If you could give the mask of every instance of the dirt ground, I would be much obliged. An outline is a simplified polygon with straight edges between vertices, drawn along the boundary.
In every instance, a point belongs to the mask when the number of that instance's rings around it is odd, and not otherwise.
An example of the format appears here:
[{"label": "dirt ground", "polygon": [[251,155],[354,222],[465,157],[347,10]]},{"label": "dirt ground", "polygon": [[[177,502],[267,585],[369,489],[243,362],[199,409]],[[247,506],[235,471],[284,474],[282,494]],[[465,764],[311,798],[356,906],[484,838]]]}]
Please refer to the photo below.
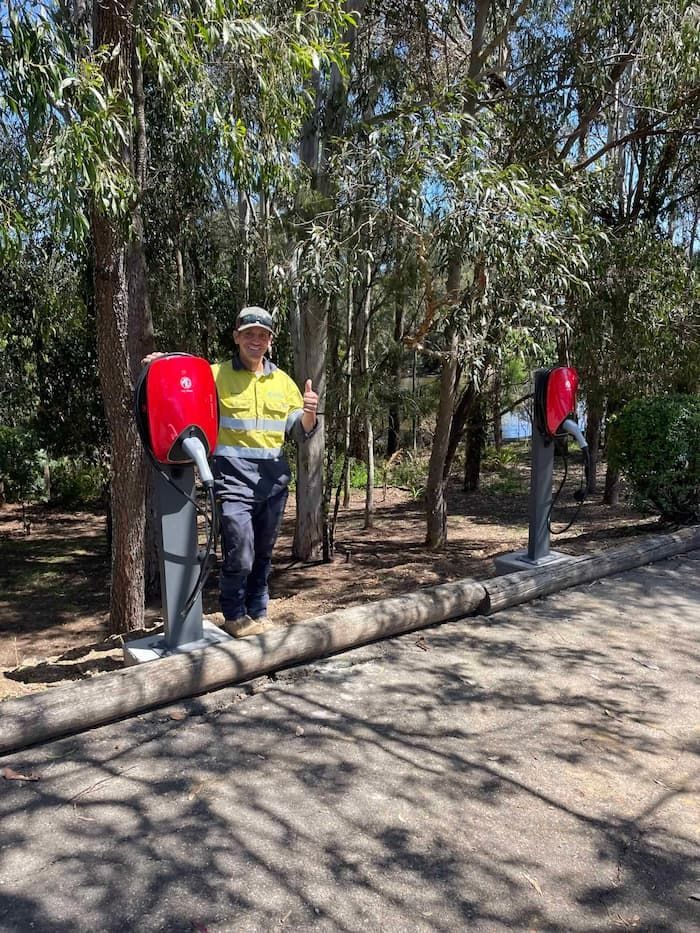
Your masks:
[{"label": "dirt ground", "polygon": [[[465,494],[455,481],[449,496],[448,546],[436,553],[424,547],[425,524],[422,504],[403,488],[376,489],[373,528],[364,529],[364,494],[356,491],[349,508],[340,510],[336,536],[336,553],[332,564],[303,565],[290,558],[294,518],[293,496],[286,513],[270,583],[271,597],[269,615],[282,624],[290,624],[337,609],[463,578],[483,579],[494,574],[493,557],[527,545],[527,476],[525,472],[514,482],[496,474],[486,478],[479,493]],[[119,667],[122,663],[119,639],[108,639],[108,561],[104,513],[65,512],[34,505],[25,513],[19,505],[0,505],[0,699],[26,694]],[[575,554],[617,545],[627,538],[657,531],[657,519],[640,516],[624,505],[613,508],[602,505],[599,496],[587,501],[574,527],[553,541],[553,547]],[[204,614],[216,620],[217,604],[216,574],[212,574],[204,594]],[[150,629],[162,622],[159,606],[148,608],[145,622]]]}]

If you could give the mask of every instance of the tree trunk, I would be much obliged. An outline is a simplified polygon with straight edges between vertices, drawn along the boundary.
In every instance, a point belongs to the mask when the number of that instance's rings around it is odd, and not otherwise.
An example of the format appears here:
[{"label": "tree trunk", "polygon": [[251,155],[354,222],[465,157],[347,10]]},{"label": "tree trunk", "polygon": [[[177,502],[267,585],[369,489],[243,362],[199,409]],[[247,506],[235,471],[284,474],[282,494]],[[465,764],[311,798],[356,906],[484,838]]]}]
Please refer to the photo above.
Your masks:
[{"label": "tree trunk", "polygon": [[259,199],[258,218],[258,223],[262,248],[259,253],[258,260],[258,270],[259,282],[258,287],[262,305],[267,304],[267,294],[269,287],[270,228],[271,203],[266,190],[261,186]]},{"label": "tree trunk", "polygon": [[239,287],[242,291],[241,298],[242,307],[250,304],[250,264],[249,259],[250,255],[249,246],[250,210],[249,203],[246,193],[238,189],[238,208],[239,248],[237,267]]},{"label": "tree trunk", "polygon": [[328,330],[328,317],[325,301],[313,292],[297,315],[297,327],[293,328],[293,336],[296,380],[302,387],[306,379],[311,379],[313,387],[319,396],[318,430],[310,439],[299,445],[297,460],[296,507],[296,524],[293,545],[293,557],[303,561],[318,560],[322,557],[323,539],[323,485],[326,385],[326,361]]},{"label": "tree trunk", "polygon": [[95,252],[95,293],[97,344],[100,368],[100,378],[111,442],[111,512],[112,530],[110,628],[111,633],[122,633],[142,626],[144,599],[144,530],[145,510],[143,453],[132,413],[132,388],[128,350],[129,308],[125,248],[116,235],[109,221],[93,210],[92,229]]},{"label": "tree trunk", "polygon": [[[140,372],[140,360],[155,349],[145,252],[143,223],[140,205],[137,204],[132,213],[132,237],[127,248],[127,277],[129,293],[129,351],[132,382],[137,382]],[[158,549],[158,534],[153,471],[145,466],[143,479],[146,489],[144,556],[144,591],[146,600],[155,601],[161,598],[160,573],[160,563]],[[132,47],[131,68],[135,122],[132,165],[140,196],[145,188],[147,160],[147,142],[143,80],[141,65],[136,49]],[[184,269],[181,252],[178,246],[176,250],[178,279],[178,299],[180,312],[184,298]]]},{"label": "tree trunk", "polygon": [[[362,329],[361,333],[362,339],[360,349],[360,370],[366,393],[365,418],[366,462],[367,474],[365,502],[364,529],[373,528],[374,499],[374,469],[375,465],[374,456],[374,432],[372,420],[372,388],[369,371],[370,324],[373,287],[373,272],[372,265],[368,259],[364,259],[365,267],[364,271],[365,291],[361,314]],[[371,240],[372,221],[368,221],[368,241]]]},{"label": "tree trunk", "polygon": [[[342,133],[347,107],[347,87],[344,77],[336,65],[332,65],[327,90],[322,89],[320,75],[316,72],[309,90],[314,94],[315,105],[301,132],[300,159],[310,172],[312,188],[327,197],[332,190],[329,161],[334,139]],[[300,446],[297,462],[297,519],[293,547],[293,555],[300,560],[318,559],[322,551],[323,525],[323,489],[324,415],[319,413],[319,429],[309,441]],[[325,412],[326,378],[326,358],[328,338],[328,322],[327,303],[323,295],[311,288],[303,305],[297,308],[297,327],[292,331],[296,378],[301,383],[310,377],[319,398],[319,412]],[[363,14],[367,0],[345,0],[346,11]],[[347,27],[343,38],[351,55],[357,31],[355,25]]]},{"label": "tree trunk", "polygon": [[400,448],[400,429],[401,409],[398,402],[393,402],[389,407],[388,414],[387,445],[387,459],[393,455]]},{"label": "tree trunk", "polygon": [[[446,346],[441,368],[440,381],[440,393],[435,432],[431,449],[426,490],[426,546],[434,550],[443,547],[447,540],[447,514],[446,491],[450,470],[445,470],[452,428],[459,370],[458,351],[459,342],[454,325],[449,324],[446,330]],[[457,252],[449,263],[446,292],[449,303],[456,307],[459,297],[461,274],[461,253]]]},{"label": "tree trunk", "polygon": [[587,416],[585,436],[588,444],[590,460],[590,468],[588,486],[587,491],[592,494],[596,492],[597,486],[597,470],[601,435],[602,415],[602,406],[597,401],[587,398]]},{"label": "tree trunk", "polygon": [[465,446],[465,459],[464,490],[468,492],[474,492],[478,490],[480,481],[480,474],[482,454],[486,437],[486,417],[482,399],[478,396],[471,410],[466,433]]},{"label": "tree trunk", "polygon": [[[132,412],[133,382],[140,366],[140,360],[148,348],[148,323],[144,318],[147,301],[145,271],[139,214],[134,215],[135,238],[129,248],[110,220],[94,203],[91,210],[91,225],[95,256],[95,297],[97,343],[100,377],[111,443],[111,489],[112,553],[110,631],[120,633],[142,626],[144,601],[144,531],[145,509],[144,456]],[[135,170],[137,185],[140,180],[145,152],[140,124],[139,89],[133,82],[133,0],[119,4],[112,0],[106,0],[94,7],[93,40],[95,48],[103,46],[119,50],[102,67],[107,86],[122,88],[122,93],[134,95],[137,141],[114,155]]]},{"label": "tree trunk", "polygon": [[448,478],[444,474],[444,466],[446,458],[455,398],[458,363],[457,358],[458,341],[454,329],[450,327],[447,336],[447,354],[442,364],[440,379],[440,394],[435,433],[431,450],[426,491],[426,546],[432,549],[443,547],[447,540],[447,514],[446,491]]},{"label": "tree trunk", "polygon": [[[474,406],[479,402],[479,396],[474,381],[470,380],[454,408],[450,429],[450,434],[443,469],[443,474],[446,479],[449,474],[460,443],[473,412]],[[455,383],[459,385],[461,370],[459,366],[455,378]]]},{"label": "tree trunk", "polygon": [[346,366],[346,389],[345,402],[346,406],[345,417],[344,448],[343,495],[343,506],[348,509],[351,499],[351,474],[350,467],[352,432],[353,381],[354,373],[354,343],[353,326],[354,292],[351,279],[348,288],[346,327],[346,351],[347,355]]},{"label": "tree trunk", "polygon": [[615,470],[608,466],[606,473],[603,499],[603,503],[610,506],[616,506],[619,502],[619,480],[620,478],[619,471]]},{"label": "tree trunk", "polygon": [[500,364],[497,364],[494,379],[492,402],[491,406],[493,425],[493,438],[496,451],[500,451],[502,447],[501,413],[502,401],[502,392],[501,369]]},{"label": "tree trunk", "polygon": [[[333,495],[335,467],[340,439],[344,434],[345,422],[343,410],[345,386],[343,380],[343,362],[340,344],[340,328],[336,326],[330,329],[329,338],[329,371],[327,379],[326,406],[327,415],[325,425],[327,439],[323,496],[323,538],[322,557],[324,564],[333,560],[335,548],[335,530],[337,522],[337,507],[341,486],[337,487],[336,504],[331,508],[331,500]],[[331,307],[334,318],[337,313],[337,307]],[[343,472],[348,461],[343,458]]]},{"label": "tree trunk", "polygon": [[[401,421],[402,407],[399,400],[401,375],[401,356],[398,352],[395,357],[395,367],[392,375],[395,397],[389,407],[388,418],[387,447],[386,455],[388,460],[401,446]],[[404,294],[399,294],[394,317],[394,342],[397,348],[401,349],[404,335]]]},{"label": "tree trunk", "polygon": [[412,448],[413,458],[417,457],[419,425],[418,406],[417,402],[420,392],[420,388],[417,376],[417,354],[415,350],[413,352],[411,373],[412,387],[413,412],[412,423],[412,434],[411,438]]},{"label": "tree trunk", "polygon": [[[618,470],[614,470],[608,465],[606,472],[603,499],[603,504],[611,506],[615,506],[619,503],[620,489],[620,475]],[[609,419],[620,410],[622,406],[619,400],[608,398],[607,403],[607,417]]]},{"label": "tree trunk", "polygon": [[374,507],[375,462],[374,455],[374,431],[370,413],[367,413],[365,422],[366,444],[366,461],[367,475],[365,499],[364,529],[369,529],[373,527]]}]

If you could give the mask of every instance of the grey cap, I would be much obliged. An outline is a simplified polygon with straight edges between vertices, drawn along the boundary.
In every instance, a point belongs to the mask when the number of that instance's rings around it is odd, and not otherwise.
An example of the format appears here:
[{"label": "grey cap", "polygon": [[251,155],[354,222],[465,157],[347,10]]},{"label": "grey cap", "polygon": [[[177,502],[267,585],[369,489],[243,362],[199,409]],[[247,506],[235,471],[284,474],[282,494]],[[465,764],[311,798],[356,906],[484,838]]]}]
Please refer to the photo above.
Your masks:
[{"label": "grey cap", "polygon": [[262,327],[274,335],[274,325],[272,315],[263,308],[255,306],[251,306],[242,309],[236,318],[235,329],[241,331],[254,327]]}]

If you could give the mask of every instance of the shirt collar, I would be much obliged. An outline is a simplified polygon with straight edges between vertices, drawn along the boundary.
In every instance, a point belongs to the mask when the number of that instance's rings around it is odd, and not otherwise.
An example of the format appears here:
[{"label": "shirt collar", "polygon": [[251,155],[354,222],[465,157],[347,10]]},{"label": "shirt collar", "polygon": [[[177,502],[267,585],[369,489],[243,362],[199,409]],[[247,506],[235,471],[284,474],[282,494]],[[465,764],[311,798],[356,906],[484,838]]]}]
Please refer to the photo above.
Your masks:
[{"label": "shirt collar", "polygon": [[[277,369],[277,366],[266,357],[263,360],[263,375],[265,376],[269,375]],[[232,366],[234,370],[244,370],[245,368],[240,359],[239,355],[235,353],[232,358]]]}]

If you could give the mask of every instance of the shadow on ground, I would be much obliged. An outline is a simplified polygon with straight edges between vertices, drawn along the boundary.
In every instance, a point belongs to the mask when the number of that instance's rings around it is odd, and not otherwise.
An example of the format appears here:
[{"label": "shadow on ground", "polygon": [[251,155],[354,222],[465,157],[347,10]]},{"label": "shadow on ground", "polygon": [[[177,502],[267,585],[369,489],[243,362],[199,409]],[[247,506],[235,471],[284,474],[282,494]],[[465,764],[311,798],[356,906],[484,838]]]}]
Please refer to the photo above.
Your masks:
[{"label": "shadow on ground", "polygon": [[10,760],[13,768],[39,772],[38,783],[9,782],[0,800],[2,824],[0,928],[46,930],[360,930],[547,929],[552,931],[630,929],[677,931],[697,929],[697,686],[700,585],[693,555],[482,619],[451,623],[370,646],[25,753]]}]

